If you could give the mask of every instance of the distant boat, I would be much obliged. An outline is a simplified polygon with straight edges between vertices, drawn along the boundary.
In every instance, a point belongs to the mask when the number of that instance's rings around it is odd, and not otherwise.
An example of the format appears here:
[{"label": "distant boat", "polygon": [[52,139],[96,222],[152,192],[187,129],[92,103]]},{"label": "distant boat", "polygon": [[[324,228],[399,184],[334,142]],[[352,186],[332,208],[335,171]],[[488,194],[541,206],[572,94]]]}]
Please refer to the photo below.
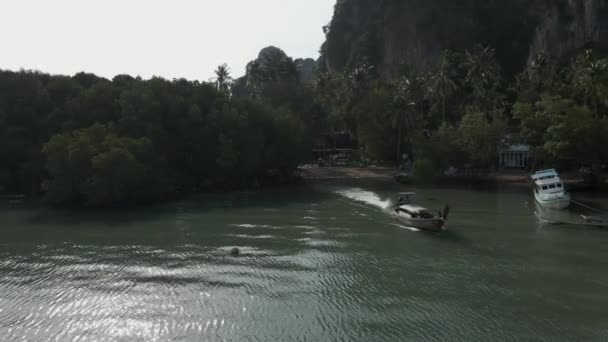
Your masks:
[{"label": "distant boat", "polygon": [[549,169],[536,172],[531,177],[535,184],[534,195],[537,202],[543,207],[553,209],[565,209],[569,207],[571,202],[571,196],[566,190],[562,181],[555,169]]},{"label": "distant boat", "polygon": [[447,229],[447,219],[449,212],[449,206],[446,207],[443,213],[439,212],[435,212],[423,207],[417,205],[411,204],[411,199],[416,193],[401,193],[396,207],[393,212],[393,214],[399,222],[410,227],[426,231],[436,232],[440,232]]}]

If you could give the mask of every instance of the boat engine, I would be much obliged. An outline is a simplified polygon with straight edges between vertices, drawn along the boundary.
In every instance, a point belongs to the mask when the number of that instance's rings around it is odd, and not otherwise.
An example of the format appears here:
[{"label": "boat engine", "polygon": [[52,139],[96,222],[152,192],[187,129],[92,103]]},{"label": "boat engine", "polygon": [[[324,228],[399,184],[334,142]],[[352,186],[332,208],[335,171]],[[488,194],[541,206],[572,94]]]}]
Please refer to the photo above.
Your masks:
[{"label": "boat engine", "polygon": [[448,216],[450,212],[451,208],[449,204],[446,204],[446,205],[443,212],[442,216],[444,220],[447,220]]}]

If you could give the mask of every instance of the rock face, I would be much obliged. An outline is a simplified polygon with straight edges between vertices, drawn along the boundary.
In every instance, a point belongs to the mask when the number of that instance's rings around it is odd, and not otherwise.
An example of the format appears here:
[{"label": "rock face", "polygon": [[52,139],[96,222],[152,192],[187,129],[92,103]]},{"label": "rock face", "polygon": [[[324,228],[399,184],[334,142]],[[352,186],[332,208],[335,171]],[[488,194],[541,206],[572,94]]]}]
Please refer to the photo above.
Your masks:
[{"label": "rock face", "polygon": [[265,83],[280,82],[293,82],[295,81],[306,82],[312,79],[317,71],[317,62],[311,58],[301,58],[294,60],[290,57],[282,50],[274,46],[269,46],[262,49],[259,53],[256,59],[249,62],[246,69],[246,75],[236,79],[232,85],[231,91],[233,96],[238,97],[248,97],[256,94]]},{"label": "rock face", "polygon": [[604,0],[568,0],[560,2],[548,0],[535,2],[532,12],[539,19],[539,24],[531,41],[530,46],[529,62],[538,54],[542,53],[559,58],[570,54],[578,49],[589,46],[594,46],[605,50],[608,43],[608,2]]},{"label": "rock face", "polygon": [[294,61],[295,64],[298,71],[299,80],[304,82],[308,81],[312,79],[317,70],[317,63],[314,59],[310,58],[303,59],[299,58]]},{"label": "rock face", "polygon": [[497,50],[497,57],[506,74],[511,75],[523,70],[527,62],[542,52],[552,58],[560,59],[585,46],[605,47],[608,43],[608,0],[382,0],[338,0],[332,22],[326,29],[327,38],[322,48],[321,64],[323,68],[338,70],[366,62],[376,66],[380,73],[389,79],[398,73],[404,64],[424,70],[435,64],[441,52],[445,49],[465,50],[478,44],[492,45]]}]

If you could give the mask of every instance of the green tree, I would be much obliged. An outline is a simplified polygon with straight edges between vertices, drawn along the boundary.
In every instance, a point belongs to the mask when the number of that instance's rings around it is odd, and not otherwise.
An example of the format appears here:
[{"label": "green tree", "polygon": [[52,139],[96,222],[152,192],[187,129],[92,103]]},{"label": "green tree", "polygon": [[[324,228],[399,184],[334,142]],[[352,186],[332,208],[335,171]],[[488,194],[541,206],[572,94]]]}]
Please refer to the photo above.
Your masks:
[{"label": "green tree", "polygon": [[[359,142],[364,152],[367,156],[377,160],[392,160],[395,156],[395,147],[397,143],[398,135],[401,122],[398,123],[394,121],[401,119],[396,117],[395,112],[395,106],[393,106],[393,91],[388,87],[384,87],[378,86],[373,89],[361,100],[359,117],[357,119],[359,123]],[[397,148],[397,154],[401,153]]]},{"label": "green tree", "polygon": [[145,166],[141,164],[129,150],[126,141],[121,141],[117,136],[110,136],[103,140],[106,145],[106,150],[96,155],[91,159],[92,169],[92,173],[86,187],[82,189],[90,205],[104,205],[112,203],[119,203],[131,199],[138,194],[136,191],[143,177],[145,170]]},{"label": "green tree", "polygon": [[[557,95],[551,96],[546,95],[537,104],[535,112],[526,114],[533,116],[524,121],[525,127],[533,127],[536,133],[542,136],[541,147],[544,152],[555,160],[576,160],[580,162],[592,164],[594,172],[598,177],[601,164],[608,159],[608,155],[602,147],[608,143],[608,121],[606,117],[598,118],[588,107],[579,105],[574,101]],[[538,124],[539,119],[544,121],[542,126]]]},{"label": "green tree", "polygon": [[583,104],[592,108],[595,115],[600,115],[599,111],[600,105],[608,106],[608,58],[596,58],[591,50],[587,50],[577,57],[572,64],[571,69],[571,77],[574,91],[583,98]]},{"label": "green tree", "polygon": [[552,63],[545,55],[541,53],[534,58],[528,68],[520,74],[516,76],[514,86],[518,102],[537,102],[544,93],[552,92],[557,90],[559,81],[556,69],[555,63]]},{"label": "green tree", "polygon": [[[327,72],[319,75],[314,82],[314,89],[315,95],[318,99],[319,103],[327,110],[327,123],[328,128],[326,133],[332,133],[336,131],[341,131],[345,130],[347,113],[349,113],[349,109],[353,98],[351,90],[347,83],[346,75],[342,73]],[[355,129],[356,125],[351,122],[351,130]]]},{"label": "green tree", "polygon": [[427,82],[426,78],[415,73],[407,72],[397,81],[392,85],[394,93],[392,104],[395,108],[393,112],[395,115],[394,123],[397,133],[397,161],[400,161],[403,153],[403,137],[406,137],[407,147],[410,156],[414,157],[415,151],[413,139],[417,135],[421,134],[421,132],[427,124],[424,113],[424,104],[428,95]]},{"label": "green tree", "polygon": [[488,113],[476,107],[467,107],[466,112],[459,127],[460,135],[462,138],[462,146],[476,165],[486,167],[491,167],[496,165],[498,158],[499,141],[505,129],[504,122],[498,113]]},{"label": "green tree", "polygon": [[576,105],[570,100],[565,100],[557,98],[545,99],[542,105],[544,111],[550,111],[550,124],[546,132],[543,148],[555,158],[574,159],[591,162],[598,165],[607,160],[608,153],[602,148],[598,148],[598,146],[604,146],[608,141],[608,127],[606,118],[597,119],[593,113],[588,107]]},{"label": "green tree", "polygon": [[435,70],[430,79],[430,86],[433,91],[439,98],[441,105],[441,113],[442,123],[446,123],[446,100],[458,90],[458,84],[456,80],[456,69],[452,52],[446,49],[443,53]]},{"label": "green tree", "polygon": [[10,192],[19,192],[27,194],[36,194],[40,187],[40,181],[42,174],[42,170],[39,166],[41,160],[39,145],[48,138],[48,113],[52,111],[52,102],[42,78],[31,72],[20,72],[16,73],[0,71],[0,169],[4,169],[6,182],[0,186]]},{"label": "green tree", "polygon": [[247,66],[247,85],[253,95],[258,98],[263,97],[264,88],[269,84],[283,84],[297,81],[298,77],[298,71],[293,59],[286,55],[281,49],[271,46],[261,50],[256,60],[250,62]]},{"label": "green tree", "polygon": [[447,124],[442,124],[433,137],[433,141],[435,145],[435,158],[440,160],[436,163],[441,165],[443,170],[452,166],[457,167],[462,167],[470,161],[472,160],[472,156],[468,153],[463,135],[466,130],[461,130],[457,127],[446,123]]},{"label": "green tree", "polygon": [[490,47],[478,46],[471,51],[466,51],[463,65],[466,71],[465,82],[471,89],[470,97],[474,102],[475,105],[490,109],[495,109],[499,107],[500,95],[498,91],[501,80],[501,70],[495,58],[495,50]]},{"label": "green tree", "polygon": [[216,78],[215,76],[215,81],[216,89],[221,93],[228,95],[230,92],[230,86],[232,79],[230,75],[230,71],[226,63],[218,66],[215,72]]},{"label": "green tree", "polygon": [[[263,96],[256,100],[226,96],[227,83],[220,92],[214,85],[181,79],[167,80],[157,77],[148,80],[121,75],[109,80],[90,74],[80,73],[73,77],[57,76],[25,71],[17,72],[0,71],[0,191],[38,193],[42,184],[50,201],[59,204],[85,204],[97,206],[154,200],[171,193],[198,191],[221,186],[226,187],[247,186],[273,174],[289,175],[307,156],[303,151],[310,151],[309,137],[312,127],[323,127],[324,113],[311,88],[298,82],[297,71],[289,57],[276,59],[273,51],[266,51],[259,60],[267,77],[260,83]],[[238,158],[232,172],[225,172],[232,151]]]},{"label": "green tree", "polygon": [[154,181],[156,177],[150,177],[149,173],[158,173],[163,171],[156,168],[158,164],[153,162],[154,151],[151,144],[147,138],[134,139],[116,135],[113,128],[99,124],[95,124],[89,128],[78,130],[70,134],[60,134],[53,137],[44,145],[43,152],[47,159],[47,167],[50,177],[44,184],[49,201],[56,204],[77,203],[82,201],[88,205],[95,206],[103,206],[118,203],[147,200],[160,193],[150,194],[151,188],[161,193],[167,190],[162,188]]},{"label": "green tree", "polygon": [[522,136],[527,142],[533,146],[542,146],[544,143],[545,134],[551,122],[551,113],[549,113],[543,109],[543,103],[548,103],[545,101],[550,101],[551,96],[547,94],[542,95],[540,100],[533,103],[523,102],[516,102],[513,107],[512,111],[515,119],[519,120],[520,124],[520,132]]}]

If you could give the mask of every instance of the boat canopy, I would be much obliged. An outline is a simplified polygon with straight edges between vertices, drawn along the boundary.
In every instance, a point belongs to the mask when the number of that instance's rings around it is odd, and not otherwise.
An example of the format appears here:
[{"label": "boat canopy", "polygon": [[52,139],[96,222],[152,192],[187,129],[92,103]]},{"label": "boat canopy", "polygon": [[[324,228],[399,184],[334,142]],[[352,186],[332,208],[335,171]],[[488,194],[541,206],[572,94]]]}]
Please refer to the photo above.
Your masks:
[{"label": "boat canopy", "polygon": [[556,170],[554,169],[547,169],[549,170],[545,170],[539,171],[532,175],[531,177],[534,181],[554,178],[559,176]]},{"label": "boat canopy", "polygon": [[543,179],[537,180],[536,179],[535,184],[540,187],[542,186],[556,184],[562,184],[562,182],[560,178],[558,177],[554,177],[549,179]]},{"label": "boat canopy", "polygon": [[409,212],[414,213],[426,212],[430,212],[429,210],[423,207],[415,205],[402,205],[398,207],[401,209],[403,209]]}]

